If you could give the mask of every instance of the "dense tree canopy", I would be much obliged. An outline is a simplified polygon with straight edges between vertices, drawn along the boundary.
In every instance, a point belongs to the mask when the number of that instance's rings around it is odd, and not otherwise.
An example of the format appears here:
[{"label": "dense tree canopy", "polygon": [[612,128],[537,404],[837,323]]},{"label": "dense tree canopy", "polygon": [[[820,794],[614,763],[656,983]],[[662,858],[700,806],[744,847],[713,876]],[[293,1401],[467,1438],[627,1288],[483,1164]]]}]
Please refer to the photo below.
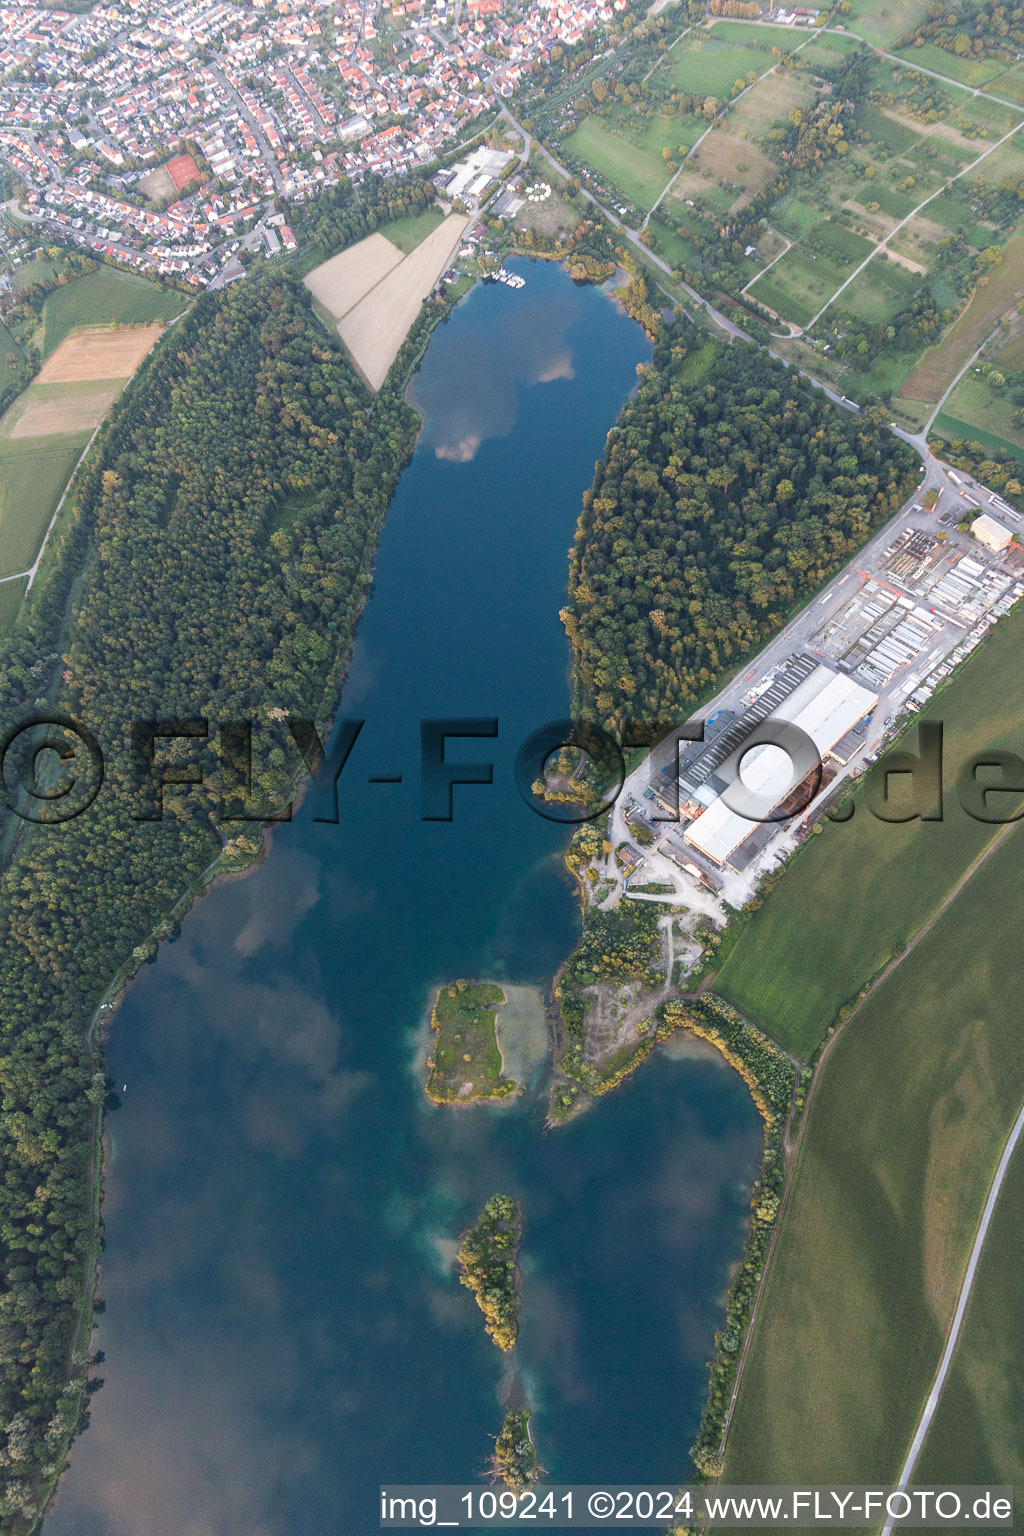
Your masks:
[{"label": "dense tree canopy", "polygon": [[825,580],[909,494],[914,484],[915,457],[869,413],[855,417],[806,387],[794,371],[745,345],[699,344],[696,332],[679,322],[658,339],[653,364],[641,370],[641,386],[612,432],[583,508],[571,557],[569,606],[562,613],[575,648],[579,705],[616,731],[628,720],[664,720],[690,710],[719,677],[778,628],[794,605]]},{"label": "dense tree canopy", "polygon": [[[414,439],[415,417],[395,391],[371,397],[314,315],[303,287],[286,277],[268,276],[201,299],[168,336],[118,406],[60,528],[27,617],[0,649],[0,736],[40,710],[69,714],[94,733],[106,759],[106,781],[90,809],[63,825],[32,826],[2,812],[7,854],[0,890],[0,1530],[34,1511],[60,1464],[81,1405],[87,1357],[70,1355],[76,1310],[89,1302],[87,1269],[94,1236],[86,1180],[105,1083],[83,1035],[113,974],[142,965],[172,928],[174,906],[225,849],[229,864],[244,862],[258,846],[261,827],[222,819],[229,777],[245,760],[244,742],[226,751],[220,721],[253,722],[253,799],[269,810],[284,804],[303,760],[285,725],[298,716],[316,720],[323,734],[367,582],[377,530]],[[138,821],[140,803],[131,779],[131,723],[209,719],[210,741],[167,742],[166,761],[204,758],[205,782],[168,795],[163,821]]]}]

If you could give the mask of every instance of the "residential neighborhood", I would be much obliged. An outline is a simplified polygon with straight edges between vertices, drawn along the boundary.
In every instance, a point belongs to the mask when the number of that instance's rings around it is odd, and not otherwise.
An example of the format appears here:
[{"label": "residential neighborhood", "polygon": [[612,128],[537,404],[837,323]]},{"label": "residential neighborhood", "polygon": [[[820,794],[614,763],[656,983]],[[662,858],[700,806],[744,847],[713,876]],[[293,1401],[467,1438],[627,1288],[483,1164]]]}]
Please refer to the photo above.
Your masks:
[{"label": "residential neighborhood", "polygon": [[0,163],[23,189],[10,213],[46,234],[136,269],[204,287],[217,281],[236,254],[235,236],[256,232],[268,254],[294,246],[294,235],[277,212],[275,198],[302,202],[344,177],[358,183],[366,174],[392,175],[433,162],[446,147],[470,136],[497,99],[512,96],[531,68],[549,62],[553,48],[574,46],[625,8],[629,0],[536,0],[517,7],[499,0],[322,0],[301,6],[294,0],[244,6],[231,0],[180,0],[166,7],[151,0],[117,0],[78,15],[15,1],[0,8]]}]

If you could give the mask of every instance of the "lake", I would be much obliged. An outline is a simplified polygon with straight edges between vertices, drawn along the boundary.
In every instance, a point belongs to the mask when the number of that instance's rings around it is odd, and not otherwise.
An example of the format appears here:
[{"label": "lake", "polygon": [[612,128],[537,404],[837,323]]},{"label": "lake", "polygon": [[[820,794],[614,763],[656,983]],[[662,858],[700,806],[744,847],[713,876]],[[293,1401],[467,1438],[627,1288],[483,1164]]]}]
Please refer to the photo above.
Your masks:
[{"label": "lake", "polygon": [[[525,289],[479,284],[435,333],[413,388],[426,425],[388,516],[339,714],[366,720],[340,781],[340,823],[315,822],[317,795],[274,834],[269,858],[249,878],[217,886],[133,984],[111,1027],[107,1063],[125,1102],[110,1118],[100,1316],[93,1345],[106,1353],[89,1430],[76,1444],[46,1536],[366,1536],[378,1527],[379,1484],[479,1480],[501,1421],[506,1360],[485,1336],[480,1311],[451,1268],[454,1242],[493,1192],[522,1200],[524,1299],[518,1356],[541,1460],[556,1481],[685,1479],[730,1264],[738,1258],[761,1144],[760,1121],[744,1085],[720,1060],[670,1045],[574,1125],[543,1135],[543,1093],[457,1111],[428,1104],[415,1066],[432,987],[457,975],[547,984],[578,937],[578,903],[562,864],[566,830],[528,810],[512,783],[515,752],[532,729],[568,713],[570,656],[559,618],[580,497],[650,344],[606,293],[576,286],[554,264],[519,262]],[[493,763],[493,784],[455,785],[451,822],[421,820],[420,720],[497,719],[498,737],[448,741],[448,760]]]}]

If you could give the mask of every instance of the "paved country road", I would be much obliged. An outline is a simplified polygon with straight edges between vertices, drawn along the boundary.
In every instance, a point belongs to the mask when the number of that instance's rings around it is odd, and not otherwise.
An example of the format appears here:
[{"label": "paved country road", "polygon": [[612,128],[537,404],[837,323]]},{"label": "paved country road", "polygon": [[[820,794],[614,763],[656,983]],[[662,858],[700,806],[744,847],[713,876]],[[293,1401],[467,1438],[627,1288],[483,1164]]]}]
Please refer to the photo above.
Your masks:
[{"label": "paved country road", "polygon": [[[1008,1136],[987,1197],[973,1245],[944,1351],[930,1392],[899,1478],[899,1488],[905,1487],[909,1481],[932,1423],[956,1348],[996,1202],[1016,1146],[1024,1131],[1024,1107],[1022,1107]],[[895,1519],[890,1516],[883,1527],[882,1536],[891,1536]]]}]

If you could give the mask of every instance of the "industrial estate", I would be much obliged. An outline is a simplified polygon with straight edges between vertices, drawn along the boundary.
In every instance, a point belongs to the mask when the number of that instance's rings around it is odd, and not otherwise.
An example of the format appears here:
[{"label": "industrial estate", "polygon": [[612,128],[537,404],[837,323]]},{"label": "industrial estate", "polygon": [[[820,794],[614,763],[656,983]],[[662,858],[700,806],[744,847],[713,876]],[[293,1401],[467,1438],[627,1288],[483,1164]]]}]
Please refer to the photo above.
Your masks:
[{"label": "industrial estate", "polygon": [[[625,833],[616,850],[626,885],[664,876],[666,858],[738,907],[754,892],[759,877],[793,850],[801,831],[846,780],[860,775],[1024,592],[1024,548],[1015,535],[1022,517],[997,496],[950,470],[931,488],[930,510],[915,498],[773,643],[768,656],[708,703],[704,742],[667,741],[630,780],[613,813],[612,828]],[[784,745],[770,741],[774,722],[793,724],[812,741],[818,761],[804,774]],[[738,781],[756,797],[742,812],[728,789]],[[964,497],[998,509],[1004,523],[988,512],[963,513]],[[629,837],[636,827],[644,829],[644,847]]]}]

